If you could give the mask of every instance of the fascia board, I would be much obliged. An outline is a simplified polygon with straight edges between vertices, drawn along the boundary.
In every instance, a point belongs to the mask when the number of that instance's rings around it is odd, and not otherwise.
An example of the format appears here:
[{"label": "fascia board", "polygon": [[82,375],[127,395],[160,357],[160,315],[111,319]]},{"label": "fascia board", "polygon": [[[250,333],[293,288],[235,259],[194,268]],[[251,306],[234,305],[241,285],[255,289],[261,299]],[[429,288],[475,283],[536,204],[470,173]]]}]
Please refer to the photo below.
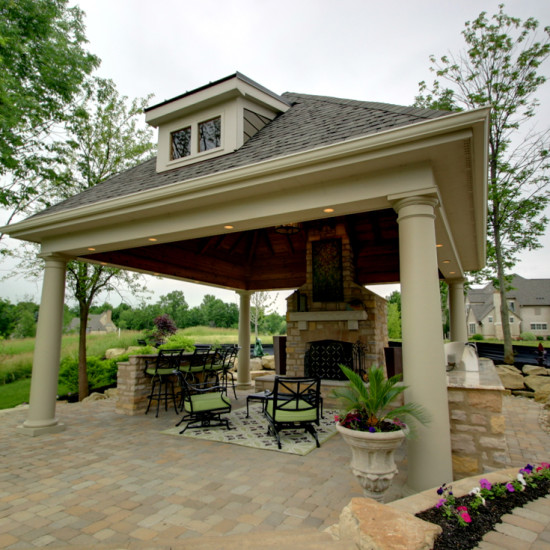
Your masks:
[{"label": "fascia board", "polygon": [[17,238],[25,239],[25,235],[56,226],[66,228],[69,223],[77,224],[85,218],[102,217],[152,209],[170,203],[179,198],[185,200],[194,195],[214,195],[223,188],[239,185],[246,187],[285,177],[295,177],[297,172],[312,171],[312,166],[328,169],[391,155],[421,147],[428,147],[448,140],[452,141],[471,137],[471,126],[482,123],[488,118],[488,108],[458,113],[401,128],[385,131],[374,135],[356,138],[343,142],[231,169],[226,171],[176,183],[118,198],[51,214],[46,214],[0,228],[2,232]]}]

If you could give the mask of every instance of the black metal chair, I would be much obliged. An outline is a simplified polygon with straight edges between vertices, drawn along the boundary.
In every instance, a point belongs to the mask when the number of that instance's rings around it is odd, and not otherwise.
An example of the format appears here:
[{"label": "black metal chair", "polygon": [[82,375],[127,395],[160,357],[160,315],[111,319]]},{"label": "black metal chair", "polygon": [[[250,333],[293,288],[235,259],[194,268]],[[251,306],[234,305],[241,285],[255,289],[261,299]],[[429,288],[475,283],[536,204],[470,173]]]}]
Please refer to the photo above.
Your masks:
[{"label": "black metal chair", "polygon": [[234,374],[232,370],[234,367],[238,352],[240,348],[236,345],[228,345],[223,347],[222,346],[223,360],[220,382],[225,389],[226,396],[228,393],[228,386],[231,385],[234,393],[235,399],[237,399],[235,380]]},{"label": "black metal chair", "polygon": [[174,370],[178,368],[181,356],[184,350],[180,349],[174,349],[172,350],[160,350],[157,356],[153,359],[147,359],[145,363],[145,367],[144,371],[146,375],[151,377],[151,392],[148,396],[148,404],[145,413],[146,415],[149,411],[152,401],[157,400],[156,416],[157,418],[159,413],[160,403],[164,398],[166,412],[168,409],[168,401],[170,396],[172,400],[177,415],[178,411],[174,382]]},{"label": "black metal chair", "polygon": [[269,423],[268,433],[274,435],[277,440],[278,448],[281,449],[280,431],[291,429],[303,429],[312,435],[316,442],[316,447],[320,446],[314,424],[319,424],[321,400],[320,393],[320,378],[316,377],[301,378],[276,376],[274,385],[273,394],[266,401],[264,413]]},{"label": "black metal chair", "polygon": [[[231,412],[231,402],[225,393],[222,385],[211,385],[205,368],[201,377],[195,373],[191,377],[180,370],[176,371],[181,389],[180,411],[184,414],[176,426],[178,426],[187,420],[186,426],[179,433],[183,433],[189,428],[203,428],[221,426],[231,429],[227,418],[223,419],[221,415]],[[204,360],[206,366],[208,358]]]}]

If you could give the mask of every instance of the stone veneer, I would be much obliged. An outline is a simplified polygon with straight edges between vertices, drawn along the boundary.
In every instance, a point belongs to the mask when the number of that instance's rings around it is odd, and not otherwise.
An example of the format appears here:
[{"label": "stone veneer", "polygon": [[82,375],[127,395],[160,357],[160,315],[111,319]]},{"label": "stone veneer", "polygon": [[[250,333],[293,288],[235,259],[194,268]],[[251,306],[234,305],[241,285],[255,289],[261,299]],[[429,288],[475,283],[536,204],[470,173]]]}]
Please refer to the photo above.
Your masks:
[{"label": "stone veneer", "polygon": [[154,356],[149,355],[145,356],[130,356],[127,362],[122,362],[118,363],[117,383],[118,395],[116,406],[116,412],[120,414],[131,415],[143,414],[146,409],[148,400],[147,398],[151,389],[151,378],[145,375],[144,369],[146,359],[150,359]]},{"label": "stone veneer", "polygon": [[[291,376],[304,376],[304,356],[309,342],[323,340],[335,340],[353,343],[361,341],[366,350],[366,366],[385,365],[384,348],[387,344],[386,301],[355,282],[352,247],[343,222],[309,229],[306,259],[307,265],[306,283],[287,299],[286,375]],[[342,302],[313,302],[312,242],[323,239],[340,239],[342,244],[343,298]],[[300,311],[299,302],[301,296],[307,297],[307,311]]]},{"label": "stone veneer", "polygon": [[509,466],[505,428],[505,418],[502,413],[504,390],[492,361],[488,359],[479,359],[477,367],[470,369],[455,369],[447,373],[449,412],[451,423],[451,437],[453,473],[455,479],[501,469]]}]

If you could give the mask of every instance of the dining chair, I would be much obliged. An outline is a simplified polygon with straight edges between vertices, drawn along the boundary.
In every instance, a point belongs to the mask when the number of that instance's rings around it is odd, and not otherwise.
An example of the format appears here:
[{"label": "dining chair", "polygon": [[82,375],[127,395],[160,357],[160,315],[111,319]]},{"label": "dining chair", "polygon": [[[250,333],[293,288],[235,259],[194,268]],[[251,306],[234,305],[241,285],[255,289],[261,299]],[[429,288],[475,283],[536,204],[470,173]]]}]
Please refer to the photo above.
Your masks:
[{"label": "dining chair", "polygon": [[313,424],[320,425],[320,377],[286,377],[276,376],[272,395],[267,399],[264,412],[269,424],[268,434],[275,435],[279,450],[282,446],[280,436],[281,430],[298,429],[303,429],[312,435],[316,442],[316,447],[320,446],[316,430]]}]

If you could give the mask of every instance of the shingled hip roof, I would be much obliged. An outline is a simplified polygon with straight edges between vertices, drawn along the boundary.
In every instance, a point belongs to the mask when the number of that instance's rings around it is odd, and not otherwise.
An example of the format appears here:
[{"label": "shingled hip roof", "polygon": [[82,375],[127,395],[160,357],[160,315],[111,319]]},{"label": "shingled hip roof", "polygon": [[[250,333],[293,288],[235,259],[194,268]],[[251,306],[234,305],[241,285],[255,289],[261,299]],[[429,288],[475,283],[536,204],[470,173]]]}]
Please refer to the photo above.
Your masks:
[{"label": "shingled hip roof", "polygon": [[286,92],[282,96],[292,107],[271,122],[237,150],[228,154],[161,173],[156,173],[156,159],[150,159],[93,187],[39,213],[36,216],[64,211],[169,185],[242,167],[260,162],[343,142],[353,139],[423,122],[451,114],[447,111],[439,111],[372,102],[368,102]]}]

